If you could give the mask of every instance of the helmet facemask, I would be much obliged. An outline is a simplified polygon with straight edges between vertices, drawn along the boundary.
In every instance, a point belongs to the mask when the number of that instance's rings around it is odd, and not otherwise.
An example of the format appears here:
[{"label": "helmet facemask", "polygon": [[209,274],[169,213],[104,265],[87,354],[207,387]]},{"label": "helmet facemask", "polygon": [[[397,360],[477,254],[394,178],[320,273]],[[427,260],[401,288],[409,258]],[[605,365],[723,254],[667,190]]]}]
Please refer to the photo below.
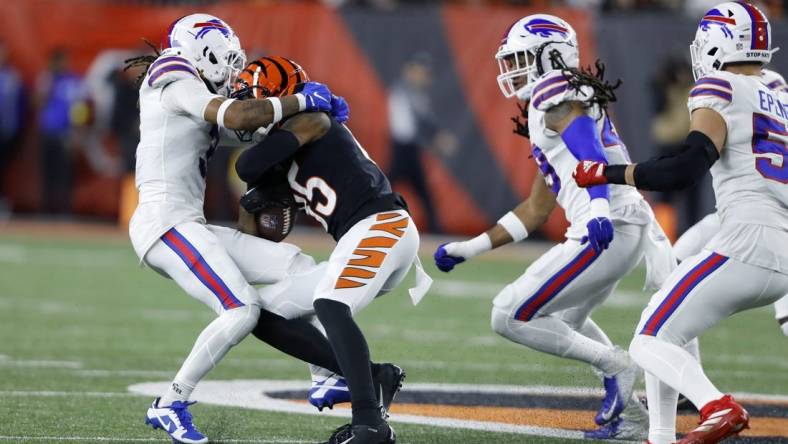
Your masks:
[{"label": "helmet facemask", "polygon": [[[521,49],[510,49],[501,47],[496,55],[500,73],[497,78],[498,84],[501,91],[506,98],[528,96],[535,80],[538,78],[537,73],[537,68],[534,62],[535,56],[529,51]],[[523,90],[527,89],[527,93]]]}]

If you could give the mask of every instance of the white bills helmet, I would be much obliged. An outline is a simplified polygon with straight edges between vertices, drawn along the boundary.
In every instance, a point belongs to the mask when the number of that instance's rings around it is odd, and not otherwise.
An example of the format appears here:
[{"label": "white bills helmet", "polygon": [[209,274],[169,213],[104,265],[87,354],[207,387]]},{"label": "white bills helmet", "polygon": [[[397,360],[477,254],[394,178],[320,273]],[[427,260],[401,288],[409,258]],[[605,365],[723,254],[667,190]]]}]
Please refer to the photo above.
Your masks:
[{"label": "white bills helmet", "polygon": [[522,18],[509,27],[504,34],[499,48],[495,56],[499,66],[500,74],[497,78],[499,86],[504,96],[508,98],[516,96],[521,100],[529,100],[534,83],[543,73],[559,68],[554,61],[556,53],[560,56],[567,67],[579,67],[579,55],[576,32],[567,22],[556,16],[544,14],[534,14]]},{"label": "white bills helmet", "polygon": [[777,49],[771,50],[772,38],[770,25],[766,16],[754,5],[741,1],[723,2],[707,12],[701,20],[694,40],[690,46],[693,74],[696,80],[713,71],[722,69],[726,63],[756,63],[767,64],[771,59],[772,55]]},{"label": "white bills helmet", "polygon": [[224,21],[212,15],[198,13],[185,16],[172,23],[163,42],[164,54],[179,55],[189,60],[216,93],[229,96],[236,78],[246,64],[246,57],[239,40],[232,28]]}]

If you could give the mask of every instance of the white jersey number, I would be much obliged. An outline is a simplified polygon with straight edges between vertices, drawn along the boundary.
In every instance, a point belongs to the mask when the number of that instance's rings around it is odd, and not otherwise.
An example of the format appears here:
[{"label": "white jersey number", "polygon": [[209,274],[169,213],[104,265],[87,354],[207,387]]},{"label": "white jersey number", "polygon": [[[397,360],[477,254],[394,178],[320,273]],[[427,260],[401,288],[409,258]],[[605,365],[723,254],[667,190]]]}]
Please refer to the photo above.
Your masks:
[{"label": "white jersey number", "polygon": [[[294,197],[297,202],[304,205],[305,212],[314,218],[328,231],[326,218],[330,217],[333,213],[336,207],[337,201],[337,194],[324,179],[315,176],[311,177],[302,185],[296,179],[299,169],[297,164],[294,160],[288,173],[288,181],[290,186],[294,193]],[[318,195],[315,191],[319,191],[320,199]]]}]

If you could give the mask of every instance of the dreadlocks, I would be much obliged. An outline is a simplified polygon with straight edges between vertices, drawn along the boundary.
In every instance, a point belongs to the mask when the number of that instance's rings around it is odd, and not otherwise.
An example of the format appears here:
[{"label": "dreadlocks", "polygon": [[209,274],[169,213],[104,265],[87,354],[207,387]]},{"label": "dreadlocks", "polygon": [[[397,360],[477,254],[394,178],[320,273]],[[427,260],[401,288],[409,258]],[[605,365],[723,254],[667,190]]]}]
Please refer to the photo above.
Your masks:
[{"label": "dreadlocks", "polygon": [[141,39],[154,51],[154,55],[147,54],[123,60],[125,65],[123,69],[124,72],[131,69],[142,67],[143,69],[136,79],[136,84],[138,88],[141,86],[142,82],[146,75],[149,67],[161,54],[157,47],[146,39]]},{"label": "dreadlocks", "polygon": [[618,88],[623,82],[618,78],[613,85],[604,79],[605,65],[597,58],[594,68],[589,66],[585,68],[579,68],[567,67],[561,56],[559,51],[554,50],[550,52],[549,57],[554,66],[559,67],[568,82],[570,88],[578,90],[583,86],[590,86],[593,90],[591,97],[587,102],[589,107],[595,104],[601,108],[606,110],[608,104],[617,100],[614,90]]},{"label": "dreadlocks", "polygon": [[[548,55],[553,68],[560,69],[568,83],[569,88],[577,90],[584,86],[590,86],[593,91],[585,106],[590,107],[595,104],[606,111],[608,104],[617,100],[615,91],[623,82],[618,78],[613,85],[604,79],[605,65],[597,58],[594,67],[576,68],[567,66],[558,50],[551,50]],[[514,133],[523,137],[530,139],[528,127],[528,102],[523,106],[518,103],[519,115],[510,118],[515,125]]]}]

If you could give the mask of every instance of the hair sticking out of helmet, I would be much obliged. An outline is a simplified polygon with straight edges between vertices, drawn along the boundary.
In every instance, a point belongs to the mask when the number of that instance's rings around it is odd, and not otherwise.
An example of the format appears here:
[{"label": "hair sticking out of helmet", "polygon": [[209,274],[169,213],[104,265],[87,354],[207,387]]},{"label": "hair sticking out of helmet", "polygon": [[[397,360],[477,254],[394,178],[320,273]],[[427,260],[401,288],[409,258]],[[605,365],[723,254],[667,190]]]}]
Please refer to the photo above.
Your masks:
[{"label": "hair sticking out of helmet", "polygon": [[569,67],[565,65],[559,52],[556,51],[549,54],[553,64],[559,66],[563,65],[562,72],[567,80],[570,88],[578,90],[584,86],[592,87],[593,91],[591,98],[585,102],[590,106],[595,104],[604,109],[607,109],[608,104],[617,100],[615,90],[623,83],[619,78],[612,84],[604,79],[605,71],[605,65],[598,58],[595,62],[594,67],[579,68]]},{"label": "hair sticking out of helmet", "polygon": [[259,98],[276,97],[293,94],[301,84],[309,81],[309,77],[305,70],[296,62],[281,56],[267,56],[253,61],[241,72],[235,85],[233,97],[242,98]]},{"label": "hair sticking out of helmet", "polygon": [[143,37],[143,42],[149,46],[153,51],[153,55],[149,54],[142,55],[124,60],[124,66],[123,71],[126,71],[130,69],[142,68],[141,73],[137,76],[136,81],[137,88],[139,88],[147,73],[149,67],[161,54],[159,50],[149,41]]}]

